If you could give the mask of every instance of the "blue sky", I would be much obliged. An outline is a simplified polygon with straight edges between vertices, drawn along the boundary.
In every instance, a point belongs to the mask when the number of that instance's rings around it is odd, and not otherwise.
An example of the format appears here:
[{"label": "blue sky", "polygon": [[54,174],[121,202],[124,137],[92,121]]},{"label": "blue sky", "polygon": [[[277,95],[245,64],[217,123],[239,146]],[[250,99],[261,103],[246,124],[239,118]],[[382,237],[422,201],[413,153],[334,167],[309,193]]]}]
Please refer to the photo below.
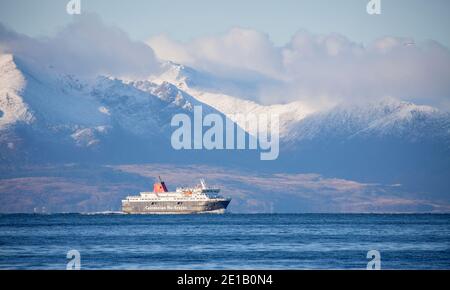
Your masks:
[{"label": "blue sky", "polygon": [[[251,28],[268,34],[271,40],[277,45],[285,45],[297,30],[305,29],[313,33],[323,33],[338,32],[355,41],[367,43],[379,37],[389,35],[414,38],[419,41],[429,39],[434,39],[450,48],[450,34],[447,29],[450,25],[450,0],[382,0],[382,14],[374,16],[366,13],[366,5],[370,0],[285,0],[281,1],[269,0],[230,0],[224,1],[202,0],[132,0],[128,1],[112,0],[81,0],[83,12],[95,12],[108,24],[113,24],[123,29],[134,39],[141,40],[163,33],[178,41],[186,41],[195,37],[222,33],[233,27]],[[32,36],[42,36],[51,35],[70,21],[73,16],[68,15],[64,9],[69,0],[0,0],[0,22],[19,32]]]}]

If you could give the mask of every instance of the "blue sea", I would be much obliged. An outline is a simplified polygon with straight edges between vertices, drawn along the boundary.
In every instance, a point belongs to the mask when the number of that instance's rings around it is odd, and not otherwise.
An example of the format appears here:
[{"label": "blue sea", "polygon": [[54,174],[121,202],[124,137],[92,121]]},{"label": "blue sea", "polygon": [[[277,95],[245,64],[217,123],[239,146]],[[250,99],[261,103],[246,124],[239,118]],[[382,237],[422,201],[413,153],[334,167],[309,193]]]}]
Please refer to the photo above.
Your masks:
[{"label": "blue sea", "polygon": [[80,214],[2,214],[0,218],[0,269],[66,269],[68,251],[75,250],[80,252],[80,269],[365,269],[369,260],[366,255],[369,250],[377,250],[380,254],[381,269],[450,269],[450,215],[441,214],[250,214],[200,215],[160,215]]}]

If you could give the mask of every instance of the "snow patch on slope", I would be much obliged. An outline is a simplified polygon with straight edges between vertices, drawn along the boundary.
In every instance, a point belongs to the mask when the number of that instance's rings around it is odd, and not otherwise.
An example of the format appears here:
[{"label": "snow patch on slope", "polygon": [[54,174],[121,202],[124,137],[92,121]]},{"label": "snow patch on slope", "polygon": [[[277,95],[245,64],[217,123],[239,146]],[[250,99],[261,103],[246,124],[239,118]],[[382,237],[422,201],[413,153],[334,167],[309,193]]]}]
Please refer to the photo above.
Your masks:
[{"label": "snow patch on slope", "polygon": [[28,124],[34,121],[34,117],[20,95],[22,92],[26,84],[25,78],[19,70],[14,62],[13,56],[9,54],[0,55],[0,130],[17,122],[23,122]]},{"label": "snow patch on slope", "polygon": [[90,147],[95,145],[99,143],[100,141],[98,137],[99,137],[99,135],[107,133],[108,128],[105,126],[96,126],[98,127],[90,128],[85,128],[77,129],[71,136],[75,141],[77,146],[84,147]]}]

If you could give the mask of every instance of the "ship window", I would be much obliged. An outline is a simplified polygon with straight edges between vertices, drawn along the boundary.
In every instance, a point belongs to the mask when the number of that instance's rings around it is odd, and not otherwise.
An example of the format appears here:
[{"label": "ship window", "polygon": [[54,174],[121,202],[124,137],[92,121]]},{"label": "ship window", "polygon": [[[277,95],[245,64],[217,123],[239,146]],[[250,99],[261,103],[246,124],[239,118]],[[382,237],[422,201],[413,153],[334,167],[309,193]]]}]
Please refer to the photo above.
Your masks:
[{"label": "ship window", "polygon": [[153,202],[152,201],[151,205],[155,205],[157,203]]},{"label": "ship window", "polygon": [[183,203],[181,202],[177,202],[178,205],[181,205]]}]

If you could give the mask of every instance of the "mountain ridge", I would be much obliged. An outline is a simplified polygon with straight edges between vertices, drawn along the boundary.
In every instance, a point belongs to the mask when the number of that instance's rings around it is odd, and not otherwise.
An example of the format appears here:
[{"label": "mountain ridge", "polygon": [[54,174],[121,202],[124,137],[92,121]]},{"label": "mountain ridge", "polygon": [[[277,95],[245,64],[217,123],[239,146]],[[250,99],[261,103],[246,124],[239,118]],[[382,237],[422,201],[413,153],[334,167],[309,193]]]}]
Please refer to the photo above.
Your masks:
[{"label": "mountain ridge", "polygon": [[[243,100],[226,92],[211,91],[198,85],[214,77],[208,76],[205,81],[192,79],[204,75],[189,67],[191,82],[184,82],[182,77],[175,74],[139,80],[125,79],[99,75],[91,79],[86,79],[9,55],[0,55],[0,158],[2,165],[11,168],[21,165],[65,164],[72,163],[107,165],[159,163],[170,164],[175,167],[185,164],[218,165],[240,171],[252,170],[261,174],[321,174],[325,178],[357,181],[366,184],[399,185],[394,189],[412,192],[417,198],[422,195],[442,201],[448,200],[446,193],[450,188],[450,114],[435,108],[389,98],[363,103],[340,104],[326,110],[317,110],[309,108],[301,102],[277,105],[262,105],[250,100]],[[173,150],[170,141],[172,130],[170,120],[174,114],[183,113],[191,116],[195,105],[202,105],[204,114],[215,113],[226,119],[237,113],[269,114],[276,113],[281,115],[280,156],[275,161],[260,161],[258,152],[250,150]],[[378,194],[388,194],[394,187],[385,185]],[[193,89],[188,85],[194,83],[198,84]]]}]

